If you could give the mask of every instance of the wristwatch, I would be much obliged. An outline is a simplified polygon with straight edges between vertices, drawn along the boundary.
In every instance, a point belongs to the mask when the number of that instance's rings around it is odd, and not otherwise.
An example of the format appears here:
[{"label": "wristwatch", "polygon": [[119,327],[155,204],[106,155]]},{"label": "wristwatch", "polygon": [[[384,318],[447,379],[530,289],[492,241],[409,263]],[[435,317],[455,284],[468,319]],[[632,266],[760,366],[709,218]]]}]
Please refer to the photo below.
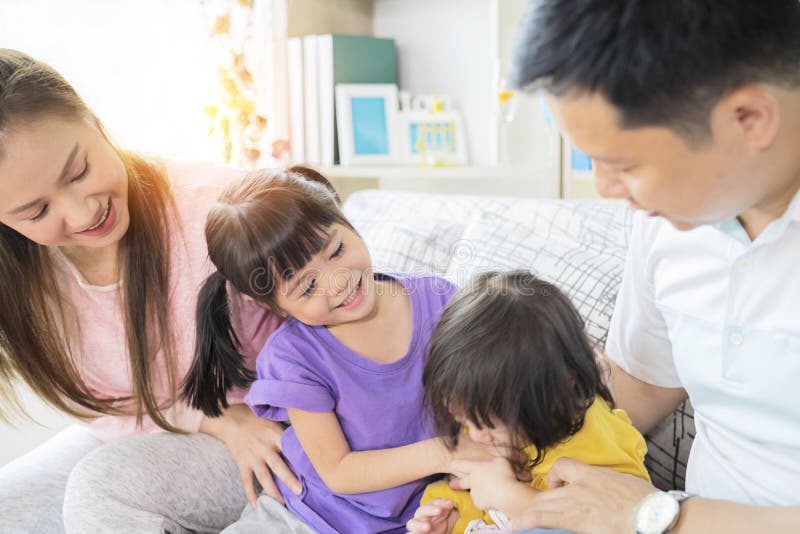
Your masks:
[{"label": "wristwatch", "polygon": [[693,495],[677,490],[665,491],[658,491],[647,495],[634,507],[634,526],[637,534],[666,534],[677,523],[680,513],[680,503]]}]

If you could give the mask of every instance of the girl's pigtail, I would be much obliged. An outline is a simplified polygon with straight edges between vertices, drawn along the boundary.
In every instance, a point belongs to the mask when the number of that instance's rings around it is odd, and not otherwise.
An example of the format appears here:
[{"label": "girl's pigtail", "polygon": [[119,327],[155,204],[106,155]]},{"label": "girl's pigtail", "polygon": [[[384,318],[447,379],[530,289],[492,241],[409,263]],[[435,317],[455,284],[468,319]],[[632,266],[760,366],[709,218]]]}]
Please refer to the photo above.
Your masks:
[{"label": "girl's pigtail", "polygon": [[223,275],[218,272],[211,275],[205,282],[199,294],[196,315],[197,326],[195,352],[192,365],[185,379],[181,397],[193,407],[200,410],[209,417],[216,417],[222,415],[222,409],[229,407],[226,394],[233,387],[247,387],[255,378],[254,373],[243,364],[243,356],[238,352],[239,342],[231,324],[226,281]]}]

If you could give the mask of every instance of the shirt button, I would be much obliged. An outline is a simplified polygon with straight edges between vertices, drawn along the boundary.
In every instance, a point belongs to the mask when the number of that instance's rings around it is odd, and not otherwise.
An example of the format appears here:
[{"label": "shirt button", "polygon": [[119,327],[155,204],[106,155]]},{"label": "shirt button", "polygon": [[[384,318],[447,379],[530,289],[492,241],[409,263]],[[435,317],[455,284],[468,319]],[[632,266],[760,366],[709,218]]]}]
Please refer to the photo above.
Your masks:
[{"label": "shirt button", "polygon": [[737,346],[741,345],[742,344],[744,340],[742,335],[738,332],[733,332],[729,337],[729,341],[732,345]]},{"label": "shirt button", "polygon": [[752,267],[752,261],[750,260],[742,260],[740,263],[740,270],[744,272],[750,271]]}]

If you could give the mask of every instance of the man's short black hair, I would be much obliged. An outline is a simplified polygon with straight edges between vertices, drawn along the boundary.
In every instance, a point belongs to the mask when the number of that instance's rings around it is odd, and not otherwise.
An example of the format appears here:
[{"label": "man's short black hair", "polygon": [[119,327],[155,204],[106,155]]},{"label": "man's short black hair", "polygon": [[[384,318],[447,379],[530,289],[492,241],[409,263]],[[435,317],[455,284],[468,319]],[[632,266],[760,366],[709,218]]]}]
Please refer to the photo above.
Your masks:
[{"label": "man's short black hair", "polygon": [[621,127],[666,126],[688,137],[705,139],[710,132],[709,117],[711,109],[727,92],[748,84],[764,82],[789,87],[800,85],[800,0],[530,0],[517,37],[512,68],[512,82],[519,89],[543,88],[554,95],[598,92],[619,110]]}]

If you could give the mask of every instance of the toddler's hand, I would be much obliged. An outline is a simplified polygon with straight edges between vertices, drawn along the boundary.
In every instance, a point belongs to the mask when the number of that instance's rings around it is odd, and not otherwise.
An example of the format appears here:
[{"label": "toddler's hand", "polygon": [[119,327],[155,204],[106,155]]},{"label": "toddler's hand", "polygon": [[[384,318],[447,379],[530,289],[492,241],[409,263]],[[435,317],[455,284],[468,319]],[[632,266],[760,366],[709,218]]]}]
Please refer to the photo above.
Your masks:
[{"label": "toddler's hand", "polygon": [[470,490],[472,500],[476,507],[483,510],[496,509],[504,510],[504,497],[510,492],[506,490],[518,484],[513,468],[507,459],[500,457],[495,457],[491,461],[485,462],[463,461],[451,461],[452,473],[458,477],[450,481],[450,488],[461,490]]},{"label": "toddler's hand", "polygon": [[434,499],[419,507],[415,513],[414,517],[407,522],[406,526],[409,533],[443,534],[447,534],[451,528],[450,523],[451,516],[458,512],[453,508],[454,504],[451,500],[445,499]]}]

